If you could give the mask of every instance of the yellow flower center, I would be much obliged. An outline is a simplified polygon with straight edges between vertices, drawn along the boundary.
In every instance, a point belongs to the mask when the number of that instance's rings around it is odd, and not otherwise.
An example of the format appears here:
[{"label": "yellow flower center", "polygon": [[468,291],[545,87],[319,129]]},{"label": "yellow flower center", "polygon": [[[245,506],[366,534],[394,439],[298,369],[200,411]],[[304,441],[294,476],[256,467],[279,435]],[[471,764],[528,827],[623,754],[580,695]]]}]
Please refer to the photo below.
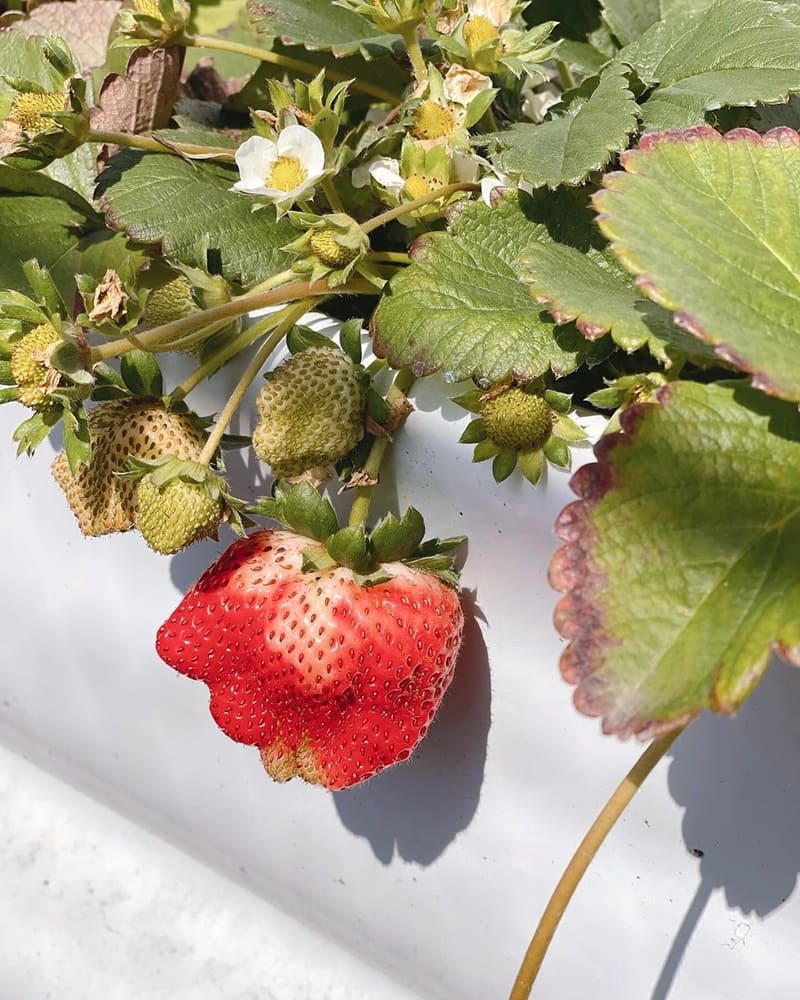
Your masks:
[{"label": "yellow flower center", "polygon": [[408,177],[405,182],[405,190],[413,200],[429,195],[432,190],[432,187],[428,179],[421,175],[415,174]]},{"label": "yellow flower center", "polygon": [[415,113],[415,119],[410,131],[415,138],[422,140],[432,140],[448,136],[456,130],[456,121],[453,115],[448,109],[437,103],[429,100],[420,104]]},{"label": "yellow flower center", "polygon": [[484,16],[469,17],[463,29],[464,36],[469,52],[473,55],[483,47],[499,39],[499,32],[489,19]]},{"label": "yellow flower center", "polygon": [[34,135],[46,130],[55,126],[55,122],[47,116],[47,112],[59,112],[64,110],[64,98],[62,94],[54,92],[39,92],[17,93],[12,103],[9,115],[27,134]]},{"label": "yellow flower center", "polygon": [[265,181],[266,187],[286,192],[293,190],[298,187],[306,180],[308,175],[306,170],[299,158],[290,156],[279,156],[274,164],[271,172]]}]

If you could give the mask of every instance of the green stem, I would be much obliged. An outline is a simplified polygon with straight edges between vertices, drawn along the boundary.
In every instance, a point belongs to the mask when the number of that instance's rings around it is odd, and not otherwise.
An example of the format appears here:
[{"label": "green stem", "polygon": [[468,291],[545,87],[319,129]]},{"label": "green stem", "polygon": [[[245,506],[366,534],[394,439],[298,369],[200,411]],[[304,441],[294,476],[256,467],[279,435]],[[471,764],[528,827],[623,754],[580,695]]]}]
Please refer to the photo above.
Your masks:
[{"label": "green stem", "polygon": [[297,273],[291,269],[287,269],[259,283],[249,290],[247,294],[253,294],[272,290],[285,284],[292,280],[297,278]]},{"label": "green stem", "polygon": [[175,155],[211,157],[219,160],[234,161],[234,151],[230,149],[162,140],[148,136],[112,131],[90,130],[87,141],[104,144],[110,144],[152,152],[165,153],[171,153]]},{"label": "green stem", "polygon": [[558,71],[562,88],[566,91],[574,89],[576,85],[576,82],[569,66],[563,59],[556,59],[556,67]]},{"label": "green stem", "polygon": [[408,253],[403,252],[373,251],[366,255],[367,260],[377,263],[388,263],[407,264],[411,263],[411,258]]},{"label": "green stem", "polygon": [[[358,486],[351,508],[348,521],[350,528],[366,524],[375,485]],[[382,460],[392,440],[387,436],[376,436],[361,471],[377,483]],[[409,369],[402,369],[398,373],[386,397],[389,405],[405,397],[415,381],[415,377]]]},{"label": "green stem", "polygon": [[161,353],[187,350],[206,340],[225,327],[231,321],[225,320],[202,327],[197,331],[184,337],[169,341],[168,343],[161,343],[151,348],[149,352],[154,354]]},{"label": "green stem", "polygon": [[246,368],[227,402],[220,413],[198,459],[201,464],[209,464],[216,452],[217,448],[235,413],[241,404],[247,391],[267,360],[283,339],[286,333],[311,305],[312,300],[307,298],[286,311],[285,317],[276,327],[273,332],[263,343]]},{"label": "green stem", "polygon": [[134,344],[128,336],[97,346],[91,349],[91,359],[94,364],[126,353],[136,348],[150,350],[157,344],[195,330],[200,326],[223,320],[232,319],[254,310],[310,297],[327,296],[334,294],[378,294],[374,285],[364,279],[354,279],[333,289],[329,287],[326,280],[311,282],[298,281],[283,285],[278,288],[240,296],[230,301],[151,329],[139,335]]},{"label": "green stem", "polygon": [[401,30],[401,34],[406,46],[411,63],[413,71],[417,84],[421,86],[427,83],[428,79],[428,73],[427,66],[423,57],[416,29],[416,24],[407,24]]},{"label": "green stem", "polygon": [[321,186],[331,210],[336,213],[347,214],[330,177],[326,177],[321,181]]},{"label": "green stem", "polygon": [[468,182],[458,182],[439,188],[420,198],[402,204],[380,214],[362,224],[361,228],[366,235],[375,229],[399,217],[440,199],[448,197],[452,194],[461,191],[476,191],[480,189],[480,184]]},{"label": "green stem", "polygon": [[231,52],[237,54],[251,57],[259,61],[279,66],[306,76],[315,77],[324,67],[327,79],[338,82],[350,81],[353,90],[366,94],[391,104],[399,104],[400,98],[397,94],[366,81],[360,80],[340,71],[304,60],[279,54],[265,49],[231,41],[221,37],[188,34],[184,33],[180,41],[186,45]]},{"label": "green stem", "polygon": [[653,741],[642,754],[609,799],[581,842],[563,873],[544,911],[524,958],[508,1000],[528,1000],[550,943],[566,908],[587,869],[607,836],[644,781],[685,728],[684,726]]}]

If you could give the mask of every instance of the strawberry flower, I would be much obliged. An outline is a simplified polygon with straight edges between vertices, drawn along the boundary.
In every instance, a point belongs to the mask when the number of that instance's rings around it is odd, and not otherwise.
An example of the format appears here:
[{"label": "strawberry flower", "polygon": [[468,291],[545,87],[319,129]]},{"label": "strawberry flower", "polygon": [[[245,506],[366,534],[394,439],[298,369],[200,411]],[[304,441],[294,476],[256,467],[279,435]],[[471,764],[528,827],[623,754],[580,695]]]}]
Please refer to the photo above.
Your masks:
[{"label": "strawberry flower", "polygon": [[240,180],[233,185],[233,189],[247,194],[260,196],[275,204],[280,215],[302,197],[309,197],[315,185],[325,173],[325,152],[322,143],[312,130],[300,125],[291,125],[282,130],[275,141],[259,136],[251,136],[236,150],[235,160],[240,173]]}]

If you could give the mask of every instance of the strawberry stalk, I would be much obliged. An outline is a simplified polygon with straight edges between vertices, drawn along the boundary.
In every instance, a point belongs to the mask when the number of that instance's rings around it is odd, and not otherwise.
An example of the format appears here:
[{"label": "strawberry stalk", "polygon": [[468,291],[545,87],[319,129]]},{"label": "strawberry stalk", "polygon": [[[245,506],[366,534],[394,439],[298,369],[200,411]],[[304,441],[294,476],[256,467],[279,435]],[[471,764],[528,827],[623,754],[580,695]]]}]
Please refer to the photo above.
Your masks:
[{"label": "strawberry stalk", "polygon": [[299,281],[285,284],[278,288],[252,292],[216,306],[203,310],[199,310],[191,315],[153,328],[136,337],[127,336],[93,347],[91,351],[91,363],[108,360],[136,349],[151,350],[155,345],[193,331],[200,326],[222,320],[229,320],[261,308],[334,294],[377,294],[376,286],[363,279],[355,279],[331,289],[325,279],[312,282]]},{"label": "strawberry stalk", "polygon": [[91,130],[87,137],[87,141],[143,150],[143,151],[177,155],[190,158],[194,157],[209,158],[226,161],[233,162],[234,158],[234,150],[227,148],[166,141],[154,137],[121,132]]},{"label": "strawberry stalk", "polygon": [[686,727],[682,727],[650,743],[604,806],[571,858],[549,900],[526,952],[508,1000],[528,1000],[553,936],[568,905],[589,866],[611,830],[645,780]]},{"label": "strawberry stalk", "polygon": [[[391,440],[387,434],[375,437],[362,471],[374,485],[358,486],[348,520],[348,526],[357,527],[366,524],[374,488],[377,483],[381,464]],[[406,400],[407,394],[415,381],[415,377],[410,369],[400,369],[386,397],[386,401],[391,407]]]},{"label": "strawberry stalk", "polygon": [[363,223],[361,227],[364,233],[368,234],[374,230],[401,216],[408,214],[430,203],[449,196],[460,191],[472,192],[480,190],[480,184],[469,182],[457,182],[436,189],[417,199],[405,202],[374,217]]},{"label": "strawberry stalk", "polygon": [[267,360],[295,323],[310,307],[312,300],[306,299],[301,301],[288,310],[273,332],[264,342],[251,360],[218,417],[216,422],[210,433],[199,459],[199,463],[209,465],[229,424],[240,405],[247,391]]}]

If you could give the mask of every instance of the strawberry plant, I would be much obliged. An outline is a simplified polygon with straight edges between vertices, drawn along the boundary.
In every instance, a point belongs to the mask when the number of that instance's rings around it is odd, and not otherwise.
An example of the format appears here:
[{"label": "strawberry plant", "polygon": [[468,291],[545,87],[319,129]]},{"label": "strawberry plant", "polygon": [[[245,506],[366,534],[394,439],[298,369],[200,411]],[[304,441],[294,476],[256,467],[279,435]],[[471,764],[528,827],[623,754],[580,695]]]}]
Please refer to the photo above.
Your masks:
[{"label": "strawberry plant", "polygon": [[[414,383],[439,373],[443,399],[473,414],[460,438],[485,469],[486,491],[525,479],[531,509],[540,501],[550,467],[574,467],[575,500],[560,513],[549,581],[559,593],[554,626],[566,642],[559,666],[579,712],[600,719],[603,733],[654,740],[597,820],[547,909],[512,989],[513,1000],[528,996],[561,913],[590,859],[638,786],[684,727],[702,711],[734,713],[758,685],[772,653],[800,666],[800,365],[794,353],[800,319],[800,112],[800,15],[795,4],[765,0],[575,0],[278,0],[192,5],[183,0],[30,0],[0,16],[0,400],[20,413],[13,444],[29,456],[54,432],[62,443],[51,471],[84,536],[133,531],[164,556],[218,535],[230,546],[200,577],[157,632],[157,653],[174,669],[209,686],[213,720],[230,739],[258,748],[267,774],[341,790],[408,760],[447,694],[465,627],[457,574],[465,550],[453,524],[444,539],[426,539],[422,513],[394,510],[381,484],[381,466],[413,414]],[[256,502],[236,495],[224,458],[241,448],[268,483]],[[211,414],[199,413],[196,392],[229,364],[238,372],[233,390]],[[591,461],[581,465],[582,417],[595,411],[608,419]],[[302,325],[311,309],[342,321],[335,340]],[[160,358],[179,356],[187,373],[174,380]]]}]

